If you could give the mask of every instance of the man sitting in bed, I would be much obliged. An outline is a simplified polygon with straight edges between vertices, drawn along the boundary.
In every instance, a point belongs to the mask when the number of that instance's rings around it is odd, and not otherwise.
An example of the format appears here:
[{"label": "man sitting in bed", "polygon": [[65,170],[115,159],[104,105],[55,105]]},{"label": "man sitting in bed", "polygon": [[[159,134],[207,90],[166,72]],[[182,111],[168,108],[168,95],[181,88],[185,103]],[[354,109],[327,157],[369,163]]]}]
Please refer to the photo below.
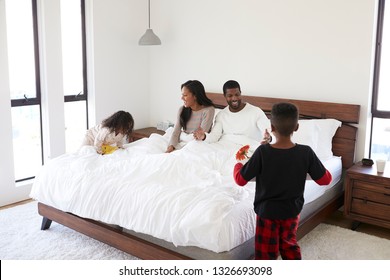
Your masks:
[{"label": "man sitting in bed", "polygon": [[[228,80],[223,86],[223,93],[228,105],[222,111],[217,114],[214,125],[209,134],[200,128],[194,133],[194,137],[198,140],[202,140],[208,143],[213,143],[218,141],[224,135],[244,135],[254,140],[259,141],[263,138],[262,143],[271,141],[270,135],[267,130],[270,126],[269,120],[265,114],[261,109],[246,102],[243,102],[241,96],[241,91],[239,83],[233,80]],[[264,139],[262,136],[264,133]]]}]

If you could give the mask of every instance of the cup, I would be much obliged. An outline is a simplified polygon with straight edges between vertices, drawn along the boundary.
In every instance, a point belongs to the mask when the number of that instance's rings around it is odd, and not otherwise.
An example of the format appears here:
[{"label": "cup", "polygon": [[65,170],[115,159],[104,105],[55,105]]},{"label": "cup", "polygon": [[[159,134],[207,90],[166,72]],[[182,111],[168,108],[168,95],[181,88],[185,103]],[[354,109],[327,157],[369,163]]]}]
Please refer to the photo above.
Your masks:
[{"label": "cup", "polygon": [[385,169],[386,161],[387,160],[382,159],[378,159],[377,161],[376,159],[377,172],[379,173],[383,173]]}]

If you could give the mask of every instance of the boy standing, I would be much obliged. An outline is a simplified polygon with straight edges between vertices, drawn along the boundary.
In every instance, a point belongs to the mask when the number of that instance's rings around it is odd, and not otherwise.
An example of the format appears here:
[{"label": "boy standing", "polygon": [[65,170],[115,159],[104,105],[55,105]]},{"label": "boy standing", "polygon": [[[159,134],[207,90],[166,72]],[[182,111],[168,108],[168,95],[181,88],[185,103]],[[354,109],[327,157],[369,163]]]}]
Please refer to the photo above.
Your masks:
[{"label": "boy standing", "polygon": [[291,141],[291,136],[299,127],[298,120],[299,114],[296,106],[289,103],[279,103],[274,105],[271,111],[271,130],[277,140],[272,144],[265,144],[258,147],[248,162],[244,165],[239,161],[234,168],[234,179],[238,185],[243,186],[256,176],[256,190],[254,204],[254,209],[257,215],[257,219],[255,243],[255,259],[277,259],[280,251],[282,259],[301,259],[301,252],[296,237],[300,213],[304,203],[304,189],[307,172],[318,185],[327,185],[332,181],[332,176],[309,146],[296,144]]}]

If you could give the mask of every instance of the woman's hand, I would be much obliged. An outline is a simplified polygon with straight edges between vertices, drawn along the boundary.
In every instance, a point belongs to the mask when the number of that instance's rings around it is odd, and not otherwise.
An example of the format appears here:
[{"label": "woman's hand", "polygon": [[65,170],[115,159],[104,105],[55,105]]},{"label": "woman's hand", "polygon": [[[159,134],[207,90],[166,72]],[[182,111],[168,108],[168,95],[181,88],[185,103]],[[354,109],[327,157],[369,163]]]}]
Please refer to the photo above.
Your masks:
[{"label": "woman's hand", "polygon": [[193,134],[193,135],[196,140],[200,140],[203,141],[206,137],[204,136],[206,136],[204,131],[200,126]]},{"label": "woman's hand", "polygon": [[172,145],[171,145],[167,147],[166,153],[169,153],[175,150],[175,147]]}]

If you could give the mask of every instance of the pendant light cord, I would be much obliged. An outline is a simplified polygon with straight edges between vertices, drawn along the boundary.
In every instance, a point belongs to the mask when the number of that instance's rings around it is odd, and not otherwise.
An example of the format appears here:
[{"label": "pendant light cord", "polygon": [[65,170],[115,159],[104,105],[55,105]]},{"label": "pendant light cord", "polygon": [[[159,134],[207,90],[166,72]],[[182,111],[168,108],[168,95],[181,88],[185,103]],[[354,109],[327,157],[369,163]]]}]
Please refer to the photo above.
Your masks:
[{"label": "pendant light cord", "polygon": [[149,25],[149,30],[150,28],[150,0],[148,0],[148,9],[149,17],[148,15]]}]

